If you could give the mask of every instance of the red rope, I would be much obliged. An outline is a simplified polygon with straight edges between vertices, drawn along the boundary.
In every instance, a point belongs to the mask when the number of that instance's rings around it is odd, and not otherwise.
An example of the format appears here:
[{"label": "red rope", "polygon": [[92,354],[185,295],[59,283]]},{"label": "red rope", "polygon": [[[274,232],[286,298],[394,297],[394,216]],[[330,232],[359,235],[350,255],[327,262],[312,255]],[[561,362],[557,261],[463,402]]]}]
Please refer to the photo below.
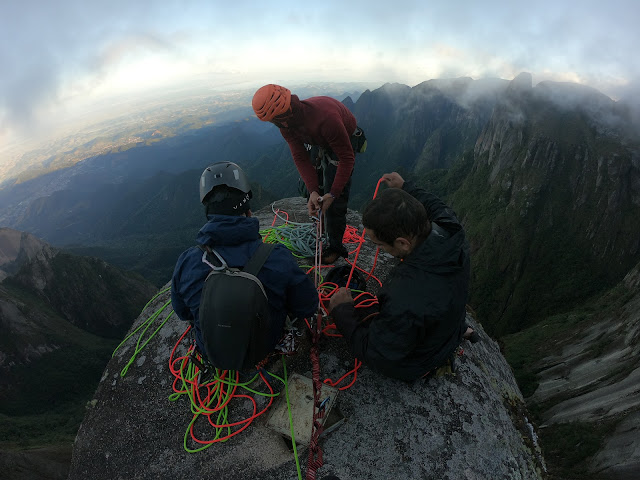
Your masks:
[{"label": "red rope", "polygon": [[319,311],[317,315],[315,328],[312,329],[312,344],[310,353],[312,365],[312,375],[314,398],[313,420],[312,425],[312,432],[309,447],[309,452],[306,477],[307,480],[315,480],[316,476],[316,472],[323,464],[323,455],[322,450],[319,444],[319,436],[321,435],[323,428],[321,421],[324,416],[324,409],[320,409],[322,384],[320,381],[320,369],[318,344],[322,320],[322,313]]},{"label": "red rope", "polygon": [[338,385],[346,378],[353,373],[353,379],[348,385],[340,387],[339,388],[340,391],[343,391],[351,387],[355,382],[357,378],[357,373],[358,369],[362,366],[362,362],[355,358],[355,364],[354,368],[345,374],[337,380],[335,382],[328,378],[324,379],[324,383],[334,387]]},{"label": "red rope", "polygon": [[[203,371],[196,365],[203,359],[195,354],[195,347],[192,343],[184,356],[176,356],[177,349],[191,329],[190,325],[175,344],[172,350],[169,361],[169,367],[174,379],[172,387],[176,394],[185,394],[189,393],[198,411],[194,413],[189,431],[191,439],[197,444],[206,445],[225,441],[243,431],[257,418],[266,412],[273,402],[274,396],[274,389],[260,370],[259,375],[269,392],[269,400],[266,406],[259,412],[255,398],[249,395],[237,393],[239,377],[239,373],[235,371],[235,379],[230,379],[228,370],[222,371],[218,377],[205,383],[201,383]],[[228,421],[224,423],[219,423],[212,418],[213,413],[217,415],[220,411],[229,406],[234,399],[246,399],[252,403],[252,414],[245,418],[235,421]],[[230,429],[228,434],[209,440],[199,438],[194,431],[197,416],[204,416],[212,427],[219,429]],[[187,371],[192,355],[196,355],[198,362],[193,362],[194,373],[191,379],[187,378]],[[215,406],[208,405],[217,394],[217,401]]]},{"label": "red rope", "polygon": [[[343,237],[343,243],[359,243],[355,251],[355,257],[352,263],[347,259],[344,260],[351,265],[350,273],[346,285],[349,286],[356,268],[363,272],[368,274],[366,281],[373,277],[382,287],[382,283],[377,277],[373,276],[373,272],[376,266],[379,253],[379,248],[376,252],[372,269],[368,272],[357,266],[357,262],[361,248],[365,240],[365,235],[366,229],[363,230],[360,236],[356,236],[357,228],[348,226]],[[318,285],[316,279],[316,284],[319,294],[321,308],[328,314],[326,304],[330,300],[330,296],[337,290],[338,284],[328,282]],[[346,378],[353,374],[353,379],[349,384],[340,388],[341,391],[351,387],[355,382],[357,378],[357,372],[363,363],[356,358],[354,368],[348,372],[335,382],[328,378],[324,382],[332,386],[338,385]],[[355,308],[364,308],[372,306],[378,303],[377,298],[367,292],[363,292],[354,299]],[[334,333],[337,328],[335,324],[329,324],[319,331],[326,336],[331,337],[341,337],[340,333]],[[316,263],[314,267],[317,280],[319,268],[322,268],[316,255]],[[380,178],[377,183],[373,198],[376,197],[381,184],[384,178]],[[334,289],[326,295],[322,292],[328,287]],[[365,299],[358,303],[356,301],[369,294],[372,298]],[[322,238],[319,234],[317,238]],[[319,323],[322,317],[319,317]]]},{"label": "red rope", "polygon": [[[356,251],[356,254],[352,266],[352,268],[347,281],[347,286],[350,285],[352,277],[359,255],[361,247],[364,242],[364,238],[366,230],[364,227],[361,236],[361,241]],[[377,183],[376,188],[374,192],[373,199],[377,198],[376,197],[383,178],[380,178]],[[376,261],[377,259],[377,251],[376,253]],[[375,268],[375,263],[374,266]]]},{"label": "red rope", "polygon": [[[322,450],[319,444],[319,437],[322,432],[323,427],[321,421],[324,416],[324,409],[320,409],[320,401],[322,386],[320,379],[320,371],[319,352],[318,345],[322,327],[322,311],[318,309],[316,320],[315,328],[311,328],[312,340],[310,352],[310,358],[312,366],[313,402],[313,417],[307,464],[306,480],[315,480],[317,470],[323,465],[323,459]],[[316,225],[316,236],[315,267],[321,266],[322,250],[322,236],[323,216],[321,210],[319,213],[319,219]],[[315,268],[315,287],[319,288],[319,268]],[[321,289],[318,289],[319,303],[321,306],[320,295]]]},{"label": "red rope", "polygon": [[278,218],[278,213],[283,212],[286,216],[285,224],[286,223],[287,223],[289,219],[289,216],[287,212],[276,208],[274,218],[272,222],[272,227],[276,225],[275,224]]},{"label": "red rope", "polygon": [[[178,340],[172,349],[169,361],[169,367],[174,379],[172,387],[177,394],[189,394],[196,407],[189,430],[190,438],[197,444],[206,445],[225,441],[245,430],[254,420],[267,411],[273,402],[273,388],[260,370],[259,375],[270,392],[268,404],[259,412],[256,401],[251,395],[237,394],[239,375],[237,371],[234,381],[228,378],[230,371],[223,371],[212,381],[201,383],[202,372],[200,367],[202,359],[195,351],[195,344],[191,344],[184,356],[177,356],[177,349],[191,329],[190,325]],[[317,224],[317,237],[314,267],[307,272],[315,271],[315,283],[318,290],[320,307],[314,328],[305,320],[312,333],[311,355],[314,396],[314,408],[312,430],[306,476],[307,480],[315,480],[317,471],[323,464],[322,450],[319,444],[319,438],[323,429],[322,421],[325,413],[325,409],[320,409],[322,388],[323,384],[320,380],[320,370],[318,342],[321,334],[332,337],[340,337],[340,333],[333,333],[336,329],[335,323],[322,326],[323,312],[327,312],[325,305],[339,286],[327,283],[319,284],[320,268],[331,268],[321,264],[322,248],[322,213]],[[230,404],[232,400],[241,398],[250,401],[252,405],[252,414],[244,419],[219,423],[210,416],[218,413]],[[377,249],[372,269],[368,273],[356,265],[362,245],[365,240],[365,228],[359,236],[355,227],[348,226],[343,237],[343,243],[358,243],[355,253],[354,262],[346,261],[352,266],[347,283],[349,286],[355,267],[368,274],[367,280],[372,277],[381,285],[380,280],[373,276],[379,252]],[[228,428],[229,434],[209,440],[199,438],[194,431],[196,420],[200,415],[205,416],[211,426],[217,429]],[[363,363],[355,358],[354,368],[335,381],[328,378],[323,382],[335,387],[353,375],[351,382],[338,390],[345,390],[351,387],[357,379],[357,372]],[[368,307],[376,304],[378,299],[364,291],[353,300],[357,308]],[[188,380],[186,372],[190,362],[194,369],[192,377]],[[382,179],[379,179],[373,198],[377,195]],[[217,395],[217,403],[215,407],[209,405]],[[275,215],[272,223],[274,227],[278,215]],[[286,223],[289,217],[287,212],[283,212],[286,216]],[[327,288],[332,290],[328,293],[324,293]],[[191,363],[192,356],[196,359]]]}]

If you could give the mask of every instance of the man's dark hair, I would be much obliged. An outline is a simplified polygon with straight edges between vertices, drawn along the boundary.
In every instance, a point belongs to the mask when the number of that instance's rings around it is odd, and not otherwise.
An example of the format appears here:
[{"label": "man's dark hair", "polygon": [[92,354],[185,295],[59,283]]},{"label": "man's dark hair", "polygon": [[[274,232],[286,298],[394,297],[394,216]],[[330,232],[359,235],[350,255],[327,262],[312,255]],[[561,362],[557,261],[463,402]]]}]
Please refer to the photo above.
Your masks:
[{"label": "man's dark hair", "polygon": [[210,193],[205,198],[203,202],[206,215],[214,214],[229,215],[242,215],[251,209],[249,201],[251,194],[243,192],[241,190],[223,185],[218,185],[212,189]]},{"label": "man's dark hair", "polygon": [[424,207],[418,200],[403,190],[396,188],[389,188],[379,193],[365,208],[363,215],[363,224],[365,228],[373,230],[376,237],[383,242],[392,245],[398,237],[409,238],[416,236],[420,238],[425,238],[431,230],[431,225]]}]

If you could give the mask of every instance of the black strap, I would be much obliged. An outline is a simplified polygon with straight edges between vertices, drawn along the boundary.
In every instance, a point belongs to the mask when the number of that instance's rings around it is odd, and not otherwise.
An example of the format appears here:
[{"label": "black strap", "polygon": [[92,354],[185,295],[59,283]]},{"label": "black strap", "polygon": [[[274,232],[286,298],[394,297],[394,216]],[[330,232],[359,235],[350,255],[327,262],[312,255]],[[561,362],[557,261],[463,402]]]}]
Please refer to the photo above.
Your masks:
[{"label": "black strap", "polygon": [[242,271],[256,276],[266,261],[272,251],[275,247],[275,244],[265,243],[261,243],[257,250],[245,265]]}]

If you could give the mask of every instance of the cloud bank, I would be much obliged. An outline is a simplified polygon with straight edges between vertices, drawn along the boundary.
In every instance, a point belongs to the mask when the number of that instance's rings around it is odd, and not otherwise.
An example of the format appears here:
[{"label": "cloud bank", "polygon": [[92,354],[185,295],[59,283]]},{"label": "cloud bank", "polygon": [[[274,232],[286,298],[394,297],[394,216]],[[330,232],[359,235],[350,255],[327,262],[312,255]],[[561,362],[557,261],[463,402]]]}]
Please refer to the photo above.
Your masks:
[{"label": "cloud bank", "polygon": [[640,17],[640,3],[632,0],[591,1],[487,1],[429,2],[406,0],[391,2],[353,0],[349,2],[328,1],[315,4],[279,0],[262,5],[246,0],[232,2],[160,0],[93,2],[74,0],[27,0],[19,2],[4,2],[0,24],[0,134],[22,128],[27,130],[51,115],[79,111],[92,102],[119,93],[148,90],[166,85],[185,85],[196,79],[211,79],[211,85],[335,81],[397,82],[413,85],[432,78],[447,78],[463,76],[512,78],[522,71],[532,72],[535,83],[546,79],[584,83],[618,99],[639,90],[640,64],[635,50],[640,41],[636,20]]}]

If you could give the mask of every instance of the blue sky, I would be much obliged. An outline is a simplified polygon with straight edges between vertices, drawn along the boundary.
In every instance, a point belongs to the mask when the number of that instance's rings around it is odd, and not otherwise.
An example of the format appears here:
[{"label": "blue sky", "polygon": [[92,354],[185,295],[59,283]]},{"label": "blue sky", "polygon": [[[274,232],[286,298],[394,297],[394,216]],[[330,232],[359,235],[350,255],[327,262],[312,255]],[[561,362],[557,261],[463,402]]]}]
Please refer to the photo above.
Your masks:
[{"label": "blue sky", "polygon": [[113,0],[101,2],[90,0],[0,0],[0,147],[17,133],[34,132],[64,116],[79,115],[93,103],[127,91],[148,90],[205,80],[216,87],[251,87],[273,82],[286,84],[319,81],[399,82],[412,86],[429,79],[465,76],[511,78],[523,71],[531,72],[535,83],[547,79],[587,84],[614,98],[639,90],[640,64],[636,48],[640,43],[640,2],[633,0],[594,1],[590,0],[485,1],[457,0],[334,1],[310,2],[274,0],[270,1]]}]

